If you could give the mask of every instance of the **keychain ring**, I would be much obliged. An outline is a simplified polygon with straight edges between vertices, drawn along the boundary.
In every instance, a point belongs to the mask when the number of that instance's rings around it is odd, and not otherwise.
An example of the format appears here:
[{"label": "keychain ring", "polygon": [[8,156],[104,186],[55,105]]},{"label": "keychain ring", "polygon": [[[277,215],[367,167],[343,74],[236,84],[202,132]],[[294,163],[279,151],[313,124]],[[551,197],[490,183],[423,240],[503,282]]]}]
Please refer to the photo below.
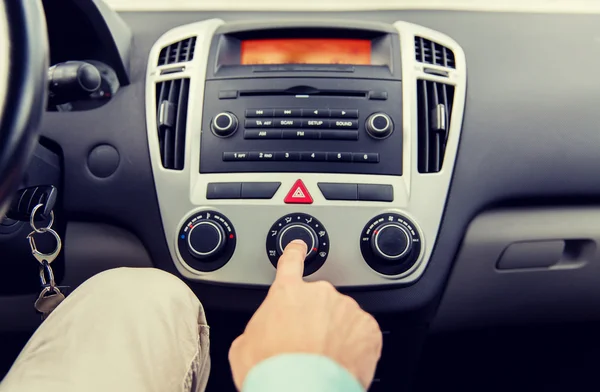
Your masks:
[{"label": "keychain ring", "polygon": [[[46,286],[49,282],[50,286],[44,288],[49,290],[47,291],[54,290],[55,288],[55,279],[53,271],[49,264],[50,263],[44,263],[40,265],[40,276],[41,286]],[[48,275],[48,282],[46,279],[46,275],[45,273],[49,274]]]},{"label": "keychain ring", "polygon": [[34,237],[37,231],[33,231],[27,236],[31,249],[32,254],[37,261],[42,264],[45,259],[49,264],[56,259],[61,250],[62,246],[62,242],[57,232],[52,229],[47,229],[41,233],[47,232],[53,235],[57,243],[55,248],[52,252],[47,254],[40,252],[37,248]]},{"label": "keychain ring", "polygon": [[53,225],[54,221],[54,213],[52,210],[50,213],[50,221],[46,227],[44,228],[38,228],[36,227],[34,219],[36,214],[39,209],[40,208],[44,206],[44,204],[40,203],[34,207],[31,214],[29,223],[30,223],[31,228],[37,233],[43,233],[50,230]]}]

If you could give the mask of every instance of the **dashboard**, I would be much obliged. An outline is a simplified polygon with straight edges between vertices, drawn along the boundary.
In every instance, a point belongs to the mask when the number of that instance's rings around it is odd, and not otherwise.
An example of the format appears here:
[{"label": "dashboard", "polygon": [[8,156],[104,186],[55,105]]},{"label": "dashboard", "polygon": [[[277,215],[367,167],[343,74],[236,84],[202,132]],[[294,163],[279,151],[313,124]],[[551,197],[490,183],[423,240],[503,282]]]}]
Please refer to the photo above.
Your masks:
[{"label": "dashboard", "polygon": [[[439,330],[546,319],[569,320],[585,318],[600,302],[600,290],[592,278],[598,269],[597,243],[600,233],[594,224],[600,187],[594,176],[600,164],[596,115],[600,82],[591,71],[600,65],[596,29],[600,15],[416,10],[412,11],[298,12],[122,12],[115,15],[131,36],[115,41],[116,55],[81,50],[72,60],[98,59],[113,65],[121,82],[119,92],[101,106],[88,110],[47,112],[43,119],[41,144],[59,158],[40,153],[28,176],[28,186],[50,179],[60,188],[57,216],[65,246],[56,268],[63,283],[74,287],[99,271],[119,266],[157,267],[183,278],[210,309],[253,311],[264,297],[283,246],[296,237],[310,243],[305,272],[307,281],[327,280],[356,299],[367,311],[415,320]],[[10,329],[32,324],[36,315],[24,315],[14,304],[29,302],[37,287],[1,295],[0,306]],[[23,228],[9,229],[0,225],[0,247],[18,247]],[[57,61],[70,59],[64,46]],[[24,282],[26,268],[14,267]],[[51,167],[43,177],[39,167]],[[128,60],[114,65],[119,56]]]}]

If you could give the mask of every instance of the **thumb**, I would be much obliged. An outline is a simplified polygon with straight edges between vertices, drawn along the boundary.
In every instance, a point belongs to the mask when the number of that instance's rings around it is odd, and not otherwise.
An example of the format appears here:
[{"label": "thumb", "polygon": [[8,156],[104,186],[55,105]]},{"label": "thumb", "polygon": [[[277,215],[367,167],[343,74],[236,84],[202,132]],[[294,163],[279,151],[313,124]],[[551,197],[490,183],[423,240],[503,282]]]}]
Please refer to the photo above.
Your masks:
[{"label": "thumb", "polygon": [[274,283],[285,281],[303,280],[302,279],[304,268],[304,262],[307,251],[307,245],[301,240],[294,240],[287,245],[282,255],[279,259],[277,266],[277,271],[275,281]]}]

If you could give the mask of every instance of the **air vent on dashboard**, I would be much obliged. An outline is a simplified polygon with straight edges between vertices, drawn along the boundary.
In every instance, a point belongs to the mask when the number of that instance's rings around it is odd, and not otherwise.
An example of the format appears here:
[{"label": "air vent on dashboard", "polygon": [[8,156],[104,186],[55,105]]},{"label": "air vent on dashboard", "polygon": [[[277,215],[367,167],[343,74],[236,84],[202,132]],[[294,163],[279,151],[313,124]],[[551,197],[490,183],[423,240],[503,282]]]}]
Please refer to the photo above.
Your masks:
[{"label": "air vent on dashboard", "polygon": [[189,85],[189,79],[177,79],[160,82],[156,84],[156,98],[157,128],[162,164],[166,169],[182,170],[184,165],[185,152],[186,124],[188,101]]},{"label": "air vent on dashboard", "polygon": [[455,59],[453,51],[442,45],[427,39],[421,37],[415,36],[415,53],[416,61],[424,63],[442,66],[450,68],[455,68]]},{"label": "air vent on dashboard", "polygon": [[417,80],[418,118],[418,169],[420,173],[435,173],[441,170],[445,153],[452,111],[454,94],[454,86],[438,82],[422,80]]},{"label": "air vent on dashboard", "polygon": [[176,42],[161,49],[161,51],[159,55],[158,66],[189,61],[193,59],[196,40],[196,37],[192,37]]}]

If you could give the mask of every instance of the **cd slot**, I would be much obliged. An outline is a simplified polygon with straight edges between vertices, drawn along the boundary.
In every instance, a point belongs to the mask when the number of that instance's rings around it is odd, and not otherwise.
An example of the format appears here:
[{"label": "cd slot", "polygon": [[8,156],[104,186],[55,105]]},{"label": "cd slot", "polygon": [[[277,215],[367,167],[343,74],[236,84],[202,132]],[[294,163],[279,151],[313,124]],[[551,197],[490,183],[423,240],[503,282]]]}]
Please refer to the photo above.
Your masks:
[{"label": "cd slot", "polygon": [[239,97],[264,97],[271,96],[269,97],[286,96],[318,96],[323,97],[366,98],[368,97],[368,91],[338,90],[314,90],[305,92],[292,90],[248,90],[244,91],[239,91]]}]

